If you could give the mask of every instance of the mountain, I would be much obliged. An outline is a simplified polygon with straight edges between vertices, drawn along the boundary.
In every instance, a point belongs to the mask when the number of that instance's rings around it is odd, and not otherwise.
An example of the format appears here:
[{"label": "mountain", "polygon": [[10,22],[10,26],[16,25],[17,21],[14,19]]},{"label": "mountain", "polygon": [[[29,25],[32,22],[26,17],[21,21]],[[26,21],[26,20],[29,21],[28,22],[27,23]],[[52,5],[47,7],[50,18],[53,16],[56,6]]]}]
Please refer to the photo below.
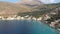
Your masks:
[{"label": "mountain", "polygon": [[14,3],[4,2],[0,2],[0,15],[14,15],[20,12],[24,12],[28,11],[29,13],[30,9],[30,8],[23,7],[20,5],[18,5]]},{"label": "mountain", "polygon": [[[34,10],[32,12],[23,12],[23,13],[18,13],[18,15],[20,15],[20,16],[30,15],[30,16],[39,17],[50,13],[56,12],[57,13],[57,12],[60,13],[60,3],[54,3],[54,4],[44,4],[43,6],[39,6],[34,8]],[[58,9],[59,8],[59,10]],[[59,11],[59,12],[58,11]]]},{"label": "mountain", "polygon": [[[60,6],[60,3],[52,4],[44,4],[39,1],[35,0],[27,2],[27,0],[25,1],[23,0],[19,3],[20,2],[16,3],[4,2],[0,2],[0,15],[5,16],[15,15],[19,13],[28,12],[41,11],[41,9],[44,11],[46,9],[50,9]],[[25,2],[27,3],[24,3]],[[36,2],[36,3],[35,4],[35,2]],[[34,7],[31,7],[32,6]],[[49,10],[47,10],[47,11],[48,11]]]},{"label": "mountain", "polygon": [[32,7],[41,5],[40,6],[44,5],[43,4],[41,1],[37,0],[21,0],[21,2],[18,2],[18,4],[26,6],[31,6]]},{"label": "mountain", "polygon": [[[28,0],[23,1],[25,0],[23,0],[19,3],[20,2],[16,3],[4,2],[0,2],[0,15],[4,15],[5,16],[18,14],[20,12],[32,12],[32,9],[33,11],[36,6],[39,6],[43,4],[39,1],[35,0],[28,1]],[[32,8],[33,5],[34,8]],[[25,2],[26,2],[26,3],[25,4]]]}]

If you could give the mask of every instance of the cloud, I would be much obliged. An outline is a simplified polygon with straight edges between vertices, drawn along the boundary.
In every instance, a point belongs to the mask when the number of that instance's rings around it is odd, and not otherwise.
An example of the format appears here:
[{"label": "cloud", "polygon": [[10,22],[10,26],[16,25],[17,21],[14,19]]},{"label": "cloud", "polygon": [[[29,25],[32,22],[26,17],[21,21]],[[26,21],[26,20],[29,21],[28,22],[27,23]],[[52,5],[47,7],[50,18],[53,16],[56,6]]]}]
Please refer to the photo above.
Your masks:
[{"label": "cloud", "polygon": [[55,3],[55,0],[39,0],[43,2],[44,3],[48,3],[46,4],[51,3]]},{"label": "cloud", "polygon": [[50,0],[51,3],[55,3],[55,0]]}]

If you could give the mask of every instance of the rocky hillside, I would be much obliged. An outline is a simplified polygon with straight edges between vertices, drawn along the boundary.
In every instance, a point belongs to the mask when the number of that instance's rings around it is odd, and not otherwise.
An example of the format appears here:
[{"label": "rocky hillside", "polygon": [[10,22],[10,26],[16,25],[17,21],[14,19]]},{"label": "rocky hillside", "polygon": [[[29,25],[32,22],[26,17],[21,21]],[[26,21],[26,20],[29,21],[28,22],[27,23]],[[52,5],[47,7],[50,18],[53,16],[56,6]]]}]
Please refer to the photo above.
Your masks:
[{"label": "rocky hillside", "polygon": [[19,12],[23,12],[31,10],[30,9],[30,8],[23,7],[20,5],[19,5],[12,3],[4,2],[0,2],[0,15],[10,15],[17,14]]},{"label": "rocky hillside", "polygon": [[17,3],[25,6],[31,6],[32,7],[40,5],[40,6],[44,4],[40,1],[38,0],[21,0],[21,2]]},{"label": "rocky hillside", "polygon": [[32,0],[28,2],[27,0],[26,1],[22,0],[19,4],[19,1],[18,3],[14,3],[4,2],[0,2],[0,15],[4,15],[2,16],[6,15],[4,16],[8,15],[6,16],[10,15],[14,15],[22,12],[30,12],[37,11],[41,11],[41,9],[44,13],[45,9],[48,13],[48,10],[55,8],[59,6],[60,6],[60,3],[52,4],[44,4],[41,2],[37,0]]},{"label": "rocky hillside", "polygon": [[[23,16],[30,15],[30,16],[35,16],[35,17],[42,16],[42,15],[48,14],[52,12],[58,12],[58,9],[60,7],[60,3],[54,3],[54,4],[44,4],[43,6],[38,6],[34,8],[34,10],[32,10],[32,12],[23,12],[23,13],[18,13],[18,15],[22,16],[23,15]],[[59,10],[60,11],[60,9]],[[59,13],[60,13],[60,12]]]},{"label": "rocky hillside", "polygon": [[[30,1],[28,2],[28,1],[23,1],[23,0],[21,1],[21,3],[9,3],[9,2],[0,2],[0,15],[15,15],[15,14],[18,14],[19,12],[32,12],[32,10],[34,10],[35,7],[34,6],[40,6],[40,4],[42,5],[40,2],[37,1],[37,0]],[[24,2],[26,2],[25,4]],[[36,3],[34,3],[35,1]],[[29,3],[27,4],[27,3]],[[38,5],[37,5],[38,4]],[[33,6],[33,7],[32,7]],[[33,7],[34,7],[34,8]]]}]

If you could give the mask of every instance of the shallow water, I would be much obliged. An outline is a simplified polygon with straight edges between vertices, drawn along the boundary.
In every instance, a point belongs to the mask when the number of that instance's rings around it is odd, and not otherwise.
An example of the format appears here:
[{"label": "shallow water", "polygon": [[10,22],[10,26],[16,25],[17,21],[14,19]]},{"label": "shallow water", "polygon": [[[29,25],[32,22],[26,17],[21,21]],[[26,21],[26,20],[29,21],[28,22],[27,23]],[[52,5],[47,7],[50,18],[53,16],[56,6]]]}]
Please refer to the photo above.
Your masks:
[{"label": "shallow water", "polygon": [[0,20],[0,34],[58,34],[58,31],[52,28],[51,28],[45,24],[41,23],[43,22],[37,21],[25,20]]}]

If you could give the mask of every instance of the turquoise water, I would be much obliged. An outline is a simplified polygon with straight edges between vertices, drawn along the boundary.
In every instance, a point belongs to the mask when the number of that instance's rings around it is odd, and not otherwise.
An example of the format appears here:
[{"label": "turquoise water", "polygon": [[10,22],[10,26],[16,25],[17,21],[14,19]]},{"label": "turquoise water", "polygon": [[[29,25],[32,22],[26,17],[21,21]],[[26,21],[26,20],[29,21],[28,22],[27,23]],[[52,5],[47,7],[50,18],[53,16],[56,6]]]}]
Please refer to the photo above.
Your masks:
[{"label": "turquoise water", "polygon": [[7,20],[9,21],[6,20],[2,21],[1,19],[0,22],[0,34],[58,34],[58,31],[52,28],[51,28],[42,22],[40,21],[36,21],[24,20],[9,20],[11,21]]}]

